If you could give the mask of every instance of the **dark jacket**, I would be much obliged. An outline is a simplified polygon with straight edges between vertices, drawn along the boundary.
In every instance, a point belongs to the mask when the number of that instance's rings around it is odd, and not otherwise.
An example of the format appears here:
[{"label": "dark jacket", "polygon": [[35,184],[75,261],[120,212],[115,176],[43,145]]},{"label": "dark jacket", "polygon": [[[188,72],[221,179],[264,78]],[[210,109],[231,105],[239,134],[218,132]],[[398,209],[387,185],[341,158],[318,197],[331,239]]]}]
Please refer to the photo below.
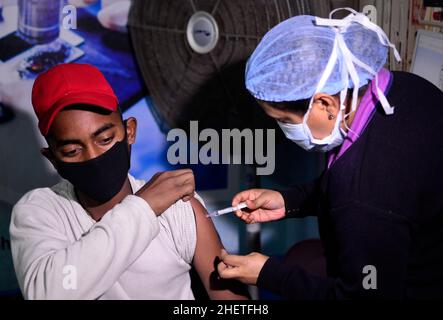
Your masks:
[{"label": "dark jacket", "polygon": [[[395,109],[394,115],[386,116],[381,106],[377,104],[375,113],[361,136],[341,157],[312,184],[293,188],[282,193],[284,198],[288,217],[317,216],[327,265],[328,278],[324,279],[310,275],[301,269],[287,266],[274,258],[268,259],[259,276],[258,285],[286,298],[307,299],[405,298],[443,298],[443,93],[429,82],[413,74],[393,71],[393,79],[387,95],[388,100]],[[364,279],[370,273],[364,273],[365,266],[374,266],[376,271],[376,289],[364,289]]]}]

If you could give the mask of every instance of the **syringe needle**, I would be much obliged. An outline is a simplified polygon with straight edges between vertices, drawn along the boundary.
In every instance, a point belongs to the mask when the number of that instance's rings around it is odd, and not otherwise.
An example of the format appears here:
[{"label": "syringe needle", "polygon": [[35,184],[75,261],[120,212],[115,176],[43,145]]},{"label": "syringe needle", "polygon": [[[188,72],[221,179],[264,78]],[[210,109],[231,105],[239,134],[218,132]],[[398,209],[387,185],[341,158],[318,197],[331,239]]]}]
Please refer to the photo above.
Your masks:
[{"label": "syringe needle", "polygon": [[218,210],[212,212],[207,214],[206,217],[215,217],[229,213],[242,209],[247,207],[246,202],[242,202],[237,205],[238,206],[233,207],[229,207],[224,209]]}]

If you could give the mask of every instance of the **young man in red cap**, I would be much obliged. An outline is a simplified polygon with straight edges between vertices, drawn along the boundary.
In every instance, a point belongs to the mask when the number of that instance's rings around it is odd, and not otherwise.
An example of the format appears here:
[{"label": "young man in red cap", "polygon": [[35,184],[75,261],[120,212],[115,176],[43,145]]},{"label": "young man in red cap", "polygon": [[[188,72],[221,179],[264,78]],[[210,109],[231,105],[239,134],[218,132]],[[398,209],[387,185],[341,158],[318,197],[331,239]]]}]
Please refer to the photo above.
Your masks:
[{"label": "young man in red cap", "polygon": [[194,195],[194,178],[191,170],[180,170],[156,174],[147,184],[129,175],[131,145],[136,141],[136,118],[123,121],[114,92],[100,71],[92,66],[72,63],[57,66],[39,76],[33,86],[32,101],[39,123],[39,129],[49,144],[41,152],[54,166],[64,180],[51,188],[41,188],[30,191],[14,206],[10,229],[14,266],[22,292],[27,299],[193,299],[189,270],[194,265],[210,297],[217,299],[239,299],[247,297],[231,282],[218,286],[213,281],[214,266],[222,247],[212,222],[205,217],[206,209]]}]

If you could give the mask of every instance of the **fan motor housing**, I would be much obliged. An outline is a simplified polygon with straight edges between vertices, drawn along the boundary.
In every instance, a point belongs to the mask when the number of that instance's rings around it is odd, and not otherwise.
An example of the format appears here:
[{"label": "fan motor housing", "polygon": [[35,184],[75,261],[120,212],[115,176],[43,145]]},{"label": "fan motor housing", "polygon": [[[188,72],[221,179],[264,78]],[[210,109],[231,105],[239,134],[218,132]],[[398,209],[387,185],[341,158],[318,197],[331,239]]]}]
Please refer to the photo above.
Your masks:
[{"label": "fan motor housing", "polygon": [[191,16],[187,25],[187,29],[186,34],[188,43],[193,50],[197,53],[202,54],[206,54],[210,52],[214,49],[218,42],[219,38],[219,29],[217,23],[215,19],[212,15],[207,12],[203,11],[198,11]]}]

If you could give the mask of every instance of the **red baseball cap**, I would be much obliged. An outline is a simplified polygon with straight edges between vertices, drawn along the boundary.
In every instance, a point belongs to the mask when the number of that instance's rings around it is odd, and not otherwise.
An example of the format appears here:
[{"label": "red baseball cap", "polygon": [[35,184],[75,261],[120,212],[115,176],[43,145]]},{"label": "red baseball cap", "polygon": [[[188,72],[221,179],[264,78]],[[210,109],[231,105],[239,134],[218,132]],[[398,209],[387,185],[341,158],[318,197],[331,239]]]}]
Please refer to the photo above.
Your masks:
[{"label": "red baseball cap", "polygon": [[115,112],[118,108],[118,100],[112,88],[103,75],[96,67],[86,64],[67,63],[58,65],[43,73],[36,78],[32,91],[32,103],[39,122],[38,126],[43,136],[46,136],[55,117],[62,109],[70,105],[79,104],[84,104],[91,105]]}]

